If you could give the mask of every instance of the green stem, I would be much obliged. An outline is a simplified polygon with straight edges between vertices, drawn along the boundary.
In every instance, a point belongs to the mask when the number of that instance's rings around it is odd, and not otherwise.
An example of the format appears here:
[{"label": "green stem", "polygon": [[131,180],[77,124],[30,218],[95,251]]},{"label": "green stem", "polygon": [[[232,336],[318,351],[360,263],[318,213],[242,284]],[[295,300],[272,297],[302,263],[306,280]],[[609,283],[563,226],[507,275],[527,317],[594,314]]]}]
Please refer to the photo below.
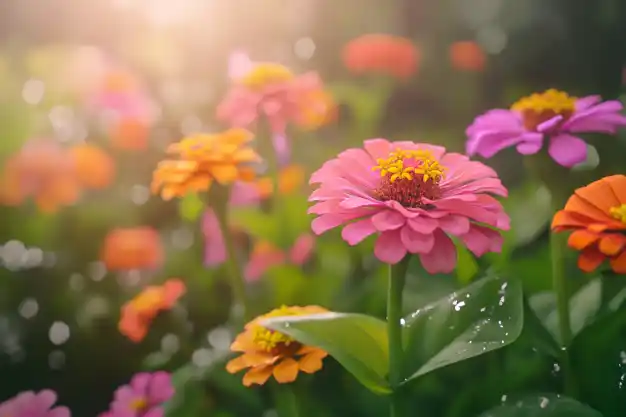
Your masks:
[{"label": "green stem", "polygon": [[390,400],[390,417],[402,417],[402,404],[398,389],[403,380],[403,361],[402,318],[402,298],[408,264],[410,257],[404,257],[406,258],[396,265],[390,265],[389,270],[388,295],[387,308],[387,317],[389,352],[389,378],[391,387],[393,391]]},{"label": "green stem", "polygon": [[571,367],[571,363],[569,355],[569,346],[572,338],[572,334],[570,321],[569,300],[566,278],[563,269],[563,251],[564,241],[562,235],[551,233],[550,238],[550,243],[552,270],[553,286],[556,296],[560,338],[561,344],[561,365],[563,370],[564,380],[564,393],[569,396],[573,397],[575,393],[575,382],[573,373]]},{"label": "green stem", "polygon": [[286,384],[282,385],[274,385],[274,395],[276,404],[277,412],[280,417],[299,417],[300,415],[298,404],[297,397],[291,384]]},{"label": "green stem", "polygon": [[243,309],[243,318],[246,322],[252,317],[249,317],[250,312],[247,298],[243,273],[237,258],[237,253],[232,234],[230,231],[228,217],[228,203],[231,189],[227,188],[217,189],[222,186],[215,185],[212,190],[214,195],[219,197],[211,206],[214,211],[222,233],[227,255],[226,263],[233,293],[234,299]]},{"label": "green stem", "polygon": [[282,197],[280,191],[280,178],[281,170],[278,152],[274,144],[273,134],[269,128],[266,131],[267,139],[270,146],[266,158],[272,182],[272,192],[271,196],[272,206],[272,212],[280,219],[279,232],[280,246],[288,245],[288,233],[289,227],[287,214],[282,203]]}]

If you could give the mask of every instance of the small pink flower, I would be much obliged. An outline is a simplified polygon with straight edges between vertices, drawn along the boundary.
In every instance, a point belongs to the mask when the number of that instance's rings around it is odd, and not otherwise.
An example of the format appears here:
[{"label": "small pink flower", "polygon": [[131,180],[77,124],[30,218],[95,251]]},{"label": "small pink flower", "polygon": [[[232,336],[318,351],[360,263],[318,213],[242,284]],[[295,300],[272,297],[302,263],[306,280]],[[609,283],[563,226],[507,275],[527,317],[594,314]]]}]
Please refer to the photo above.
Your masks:
[{"label": "small pink flower", "polygon": [[312,230],[318,234],[343,225],[342,238],[351,245],[356,245],[372,234],[378,234],[374,252],[377,258],[385,263],[394,264],[403,259],[407,253],[418,254],[423,266],[429,273],[452,272],[456,264],[456,248],[450,237],[455,237],[477,256],[501,250],[502,238],[497,229],[509,229],[509,219],[501,205],[492,195],[506,196],[507,192],[494,171],[480,162],[472,161],[466,156],[456,153],[447,153],[444,147],[410,142],[390,142],[384,139],[371,139],[364,142],[364,149],[349,149],[339,154],[337,158],[328,161],[311,176],[310,183],[320,185],[309,197],[315,203],[308,212],[318,215],[312,222]]},{"label": "small pink flower", "polygon": [[256,281],[262,277],[270,268],[284,264],[301,265],[308,261],[312,254],[314,247],[315,241],[314,237],[309,234],[305,234],[298,237],[291,248],[288,252],[281,250],[269,242],[263,241],[257,242],[253,249],[248,263],[244,271],[244,275],[247,281],[251,282]]},{"label": "small pink flower", "polygon": [[57,396],[55,392],[51,390],[43,390],[37,393],[31,391],[23,392],[12,398],[0,404],[0,416],[15,417],[70,417],[71,413],[67,407],[53,407],[57,400]]},{"label": "small pink flower", "polygon": [[[322,81],[316,73],[311,72],[300,75],[295,75],[287,68],[279,64],[271,63],[253,62],[245,53],[237,52],[231,56],[229,64],[229,76],[233,83],[232,87],[218,107],[217,112],[217,118],[228,123],[234,127],[248,128],[260,118],[264,117],[268,119],[273,135],[284,135],[287,123],[295,123],[301,125],[307,125],[311,110],[318,109],[319,101],[309,99],[316,96],[323,88]],[[323,113],[327,112],[326,106],[319,106],[319,111]]]},{"label": "small pink flower", "polygon": [[505,148],[515,146],[518,152],[526,155],[538,153],[543,148],[544,140],[548,140],[548,153],[560,165],[570,167],[585,161],[587,157],[587,146],[584,140],[575,135],[581,133],[598,133],[615,134],[618,128],[626,126],[626,117],[620,113],[623,107],[619,101],[613,100],[602,102],[600,96],[589,96],[578,99],[560,91],[550,89],[543,93],[535,94],[520,100],[509,109],[494,109],[476,118],[466,131],[467,137],[466,150],[469,155],[478,154],[488,159]]},{"label": "small pink flower", "polygon": [[160,371],[152,373],[143,372],[134,375],[128,385],[122,386],[116,390],[110,411],[112,417],[163,417],[164,413],[162,406],[173,397],[175,391],[171,381],[170,373]]}]

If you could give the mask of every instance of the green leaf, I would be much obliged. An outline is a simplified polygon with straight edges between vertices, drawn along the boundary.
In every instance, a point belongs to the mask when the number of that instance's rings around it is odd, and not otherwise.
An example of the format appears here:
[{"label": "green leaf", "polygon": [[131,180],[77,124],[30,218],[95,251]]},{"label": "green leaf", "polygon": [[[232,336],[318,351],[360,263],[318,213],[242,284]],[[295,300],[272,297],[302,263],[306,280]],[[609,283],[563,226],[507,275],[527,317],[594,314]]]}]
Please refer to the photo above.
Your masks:
[{"label": "green leaf", "polygon": [[515,401],[509,401],[503,405],[494,408],[480,415],[480,417],[602,417],[601,413],[573,399],[554,394],[548,394],[529,397]]},{"label": "green leaf", "polygon": [[326,351],[332,356],[347,370],[351,373],[364,385],[374,392],[379,393],[389,393],[390,389],[386,379],[388,371],[388,343],[386,327],[386,323],[373,317],[359,314],[341,313],[333,312],[303,316],[278,317],[266,320],[263,325],[292,337],[303,344],[317,347]]},{"label": "green leaf", "polygon": [[518,280],[512,279],[485,278],[457,292],[424,307],[405,317],[404,325],[405,361],[408,377],[405,382],[446,366],[504,347],[517,339],[521,333],[523,325],[522,287]]},{"label": "green leaf", "polygon": [[185,365],[172,373],[172,381],[175,391],[174,397],[164,405],[164,413],[165,417],[194,417],[202,414],[206,407],[205,400],[205,394],[201,385],[201,381],[197,378],[196,371],[193,365]]},{"label": "green leaf", "polygon": [[460,245],[456,245],[457,249],[457,262],[456,275],[458,280],[461,284],[465,285],[469,284],[476,275],[479,269],[476,260],[469,250],[463,245],[458,244]]},{"label": "green leaf", "polygon": [[182,198],[179,204],[179,211],[182,218],[187,221],[191,222],[195,222],[199,218],[202,213],[204,209],[204,204],[201,198],[195,193],[189,193]]}]

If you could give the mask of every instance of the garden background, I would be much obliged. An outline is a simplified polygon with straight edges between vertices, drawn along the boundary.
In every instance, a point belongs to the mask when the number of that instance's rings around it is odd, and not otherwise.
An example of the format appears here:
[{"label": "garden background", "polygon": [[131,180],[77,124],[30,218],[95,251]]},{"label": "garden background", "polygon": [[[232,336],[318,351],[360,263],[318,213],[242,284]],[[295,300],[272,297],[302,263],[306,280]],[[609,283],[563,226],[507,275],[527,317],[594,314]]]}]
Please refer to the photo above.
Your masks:
[{"label": "garden background", "polygon": [[[141,368],[173,370],[178,391],[175,407],[167,416],[273,416],[270,391],[242,386],[238,375],[229,375],[223,369],[233,335],[227,324],[232,307],[224,269],[203,266],[204,238],[199,222],[200,208],[194,199],[166,202],[149,193],[150,178],[167,145],[192,132],[224,129],[215,119],[215,108],[228,86],[227,65],[231,52],[243,49],[256,60],[280,62],[298,71],[317,70],[339,103],[337,120],[313,132],[294,132],[292,162],[302,166],[307,176],[340,150],[362,144],[348,87],[364,81],[344,69],[341,56],[344,43],[365,33],[389,33],[411,38],[419,51],[418,70],[408,81],[398,81],[387,106],[379,115],[377,137],[435,143],[463,153],[466,127],[476,115],[492,107],[507,107],[520,96],[553,87],[578,95],[600,94],[606,99],[619,98],[623,90],[623,67],[626,61],[626,2],[571,0],[263,0],[178,0],[3,0],[0,7],[2,45],[0,64],[0,158],[5,161],[30,138],[52,137],[68,145],[88,141],[104,148],[114,162],[113,168],[94,171],[108,186],[85,193],[79,203],[50,214],[41,212],[34,203],[0,208],[0,400],[27,389],[53,388],[76,417],[93,416],[106,409],[114,390]],[[405,308],[410,312],[490,273],[521,279],[527,298],[551,288],[547,230],[552,216],[549,192],[537,183],[516,152],[504,152],[489,160],[511,192],[504,204],[513,221],[502,253],[477,260],[462,252],[456,273],[432,277],[414,267],[405,296]],[[438,370],[414,386],[414,416],[476,417],[512,395],[560,391],[561,371],[553,358],[541,352],[528,319],[520,338],[505,348]],[[385,269],[373,260],[371,243],[351,249],[332,233],[316,239],[314,253],[304,266],[284,265],[271,268],[251,289],[262,313],[283,303],[316,303],[336,310],[362,312],[385,318]],[[105,54],[136,74],[156,105],[147,148],[132,152],[111,146],[111,133],[90,117],[76,90],[90,76],[89,56]],[[626,404],[626,310],[601,316],[577,336],[571,353],[579,378],[580,399],[608,417],[623,417]],[[297,386],[311,416],[379,416],[387,413],[385,399],[372,396],[330,358],[321,373]],[[143,286],[175,277],[183,279],[188,291],[177,309],[159,316],[144,341],[135,344],[118,332],[119,308]],[[151,271],[109,272],[102,263],[101,250],[107,233],[116,227],[150,226],[158,230],[165,249],[162,267]],[[566,193],[606,174],[625,173],[626,136],[588,138],[595,149],[585,169],[564,173],[555,165],[553,176]],[[604,272],[605,286],[593,285],[600,274],[582,274],[576,267],[574,252],[566,273],[573,290],[586,287],[576,306],[583,318],[612,307],[613,297],[626,287],[624,279]],[[293,228],[306,232],[311,219],[306,214],[308,192],[304,186],[286,197],[285,214]],[[249,237],[269,238],[278,219],[242,209],[234,215]]]}]

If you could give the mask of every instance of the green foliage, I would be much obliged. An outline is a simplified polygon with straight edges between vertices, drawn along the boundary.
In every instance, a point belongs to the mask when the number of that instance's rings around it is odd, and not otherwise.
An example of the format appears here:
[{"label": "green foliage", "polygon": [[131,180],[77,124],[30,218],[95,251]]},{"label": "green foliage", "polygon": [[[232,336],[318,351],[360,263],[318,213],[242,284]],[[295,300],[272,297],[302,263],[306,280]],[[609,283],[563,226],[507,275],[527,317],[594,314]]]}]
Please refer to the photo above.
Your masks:
[{"label": "green foliage", "polygon": [[573,399],[552,394],[547,394],[539,396],[529,397],[517,400],[508,400],[507,404],[497,407],[482,414],[480,417],[602,417],[601,413]]}]

